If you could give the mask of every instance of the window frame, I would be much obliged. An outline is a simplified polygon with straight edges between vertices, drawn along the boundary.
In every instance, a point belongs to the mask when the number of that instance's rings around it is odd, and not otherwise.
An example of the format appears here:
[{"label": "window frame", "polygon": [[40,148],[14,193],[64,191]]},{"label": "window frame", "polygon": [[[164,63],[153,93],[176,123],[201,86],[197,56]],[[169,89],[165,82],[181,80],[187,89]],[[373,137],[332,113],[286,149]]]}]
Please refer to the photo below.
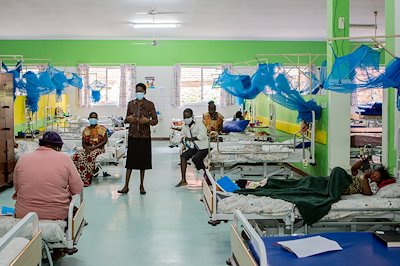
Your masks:
[{"label": "window frame", "polygon": [[[109,76],[108,70],[111,69],[117,69],[119,72],[119,81],[120,83],[121,71],[121,70],[119,66],[106,66],[108,65],[100,66],[96,66],[98,65],[92,66],[90,65],[88,70],[88,74],[89,82],[88,86],[94,81],[90,82],[92,76],[97,74],[96,72],[92,72],[92,69],[105,69],[105,81],[106,97],[106,101],[103,103],[95,103],[91,101],[91,105],[94,106],[110,106],[112,107],[119,106],[119,100],[120,88],[116,88],[117,91],[118,89],[117,102],[113,103],[110,103],[109,88],[108,90],[109,84],[108,86],[109,82],[108,76]],[[96,76],[94,80],[98,80]],[[89,90],[91,90],[90,87]]]},{"label": "window frame", "polygon": [[[180,70],[181,74],[180,76],[179,85],[181,97],[180,98],[180,106],[204,106],[208,104],[208,103],[209,102],[204,100],[204,70],[207,69],[213,69],[218,70],[221,72],[217,75],[220,75],[223,71],[223,67],[218,65],[214,66],[208,65],[202,65],[198,66],[198,65],[194,66],[188,65],[184,65],[186,66],[180,66]],[[182,89],[182,73],[184,68],[189,69],[187,68],[194,69],[200,69],[200,101],[196,102],[186,103],[182,101],[182,93],[181,95]],[[221,95],[220,97],[221,92],[221,88],[218,86],[216,86],[212,89],[218,89],[218,99],[216,103],[217,104],[219,105],[221,100]],[[216,78],[212,79],[215,80]]]}]

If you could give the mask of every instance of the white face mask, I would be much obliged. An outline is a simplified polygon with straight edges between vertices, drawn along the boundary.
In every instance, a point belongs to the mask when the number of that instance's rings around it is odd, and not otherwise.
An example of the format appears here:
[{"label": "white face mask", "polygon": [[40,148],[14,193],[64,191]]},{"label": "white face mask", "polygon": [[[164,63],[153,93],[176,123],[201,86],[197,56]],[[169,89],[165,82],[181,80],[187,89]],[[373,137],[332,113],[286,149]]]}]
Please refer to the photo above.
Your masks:
[{"label": "white face mask", "polygon": [[189,118],[184,118],[184,121],[185,125],[189,125],[191,122],[192,124],[193,118],[191,117]]},{"label": "white face mask", "polygon": [[142,100],[144,97],[144,92],[136,92],[135,96],[136,94],[136,99],[138,100]]}]

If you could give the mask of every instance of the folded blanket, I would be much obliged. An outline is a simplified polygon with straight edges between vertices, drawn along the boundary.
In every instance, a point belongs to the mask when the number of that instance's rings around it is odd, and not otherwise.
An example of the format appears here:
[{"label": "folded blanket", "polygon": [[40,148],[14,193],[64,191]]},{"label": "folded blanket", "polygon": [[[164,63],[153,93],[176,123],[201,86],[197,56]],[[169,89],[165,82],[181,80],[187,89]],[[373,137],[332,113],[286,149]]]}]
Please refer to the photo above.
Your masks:
[{"label": "folded blanket", "polygon": [[281,199],[296,204],[296,205],[306,224],[310,225],[316,222],[329,212],[332,204],[340,200],[341,195],[348,187],[352,181],[351,177],[344,169],[337,167],[332,170],[330,176],[326,177],[307,176],[300,180],[290,180],[268,179],[268,183],[263,187],[252,189],[241,189],[234,192],[237,193],[246,195],[251,194],[261,196],[268,196],[272,198]]}]

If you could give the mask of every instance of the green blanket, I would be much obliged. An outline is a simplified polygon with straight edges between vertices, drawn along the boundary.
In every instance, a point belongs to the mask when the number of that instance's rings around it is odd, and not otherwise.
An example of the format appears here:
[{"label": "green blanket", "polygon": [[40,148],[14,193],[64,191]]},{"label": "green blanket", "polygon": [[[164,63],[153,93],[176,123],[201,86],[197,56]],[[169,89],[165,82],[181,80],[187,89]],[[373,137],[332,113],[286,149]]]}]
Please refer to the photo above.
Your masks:
[{"label": "green blanket", "polygon": [[252,189],[241,189],[234,192],[237,193],[246,195],[251,194],[261,196],[268,196],[272,198],[281,199],[296,204],[296,205],[306,224],[310,225],[316,222],[330,211],[331,205],[339,200],[342,193],[351,184],[352,180],[351,176],[343,169],[339,167],[335,167],[332,171],[329,177],[323,177],[307,176],[300,180],[288,180],[268,179],[267,184],[263,187]]}]

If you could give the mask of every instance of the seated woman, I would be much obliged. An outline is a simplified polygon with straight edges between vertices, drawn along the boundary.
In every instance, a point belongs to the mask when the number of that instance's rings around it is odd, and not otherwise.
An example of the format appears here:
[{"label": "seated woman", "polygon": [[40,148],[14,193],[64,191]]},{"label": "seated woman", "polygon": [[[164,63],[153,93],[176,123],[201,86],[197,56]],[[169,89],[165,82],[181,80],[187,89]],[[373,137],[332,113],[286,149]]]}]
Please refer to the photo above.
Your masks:
[{"label": "seated woman", "polygon": [[73,160],[75,165],[80,175],[85,187],[89,186],[92,182],[92,178],[95,172],[95,161],[97,156],[105,152],[105,148],[104,147],[108,140],[107,131],[106,127],[97,124],[98,116],[96,112],[91,112],[89,118],[90,126],[86,127],[83,131],[82,136],[82,142],[83,150],[73,155]]},{"label": "seated woman", "polygon": [[359,193],[365,195],[371,195],[375,194],[381,188],[387,185],[392,184],[396,182],[394,178],[390,176],[387,170],[383,165],[378,168],[373,170],[370,169],[368,159],[363,159],[356,162],[351,168],[352,178],[352,182],[349,187],[344,194],[354,194]]},{"label": "seated woman", "polygon": [[237,111],[233,117],[233,121],[244,120],[244,117],[241,111]]},{"label": "seated woman", "polygon": [[208,134],[213,131],[220,132],[222,131],[224,118],[220,113],[216,111],[216,106],[214,102],[210,101],[208,104],[208,112],[203,114],[203,122],[207,130]]},{"label": "seated woman", "polygon": [[81,193],[83,189],[83,184],[77,171],[70,157],[65,154],[60,152],[63,142],[60,136],[55,132],[44,132],[43,137],[39,140],[40,147],[35,150],[20,157],[15,167],[13,179],[15,190],[13,197],[16,201],[15,208],[15,214],[16,218],[23,218],[28,212],[37,212],[39,219],[60,220],[65,220],[68,216],[68,210],[72,195]]}]

